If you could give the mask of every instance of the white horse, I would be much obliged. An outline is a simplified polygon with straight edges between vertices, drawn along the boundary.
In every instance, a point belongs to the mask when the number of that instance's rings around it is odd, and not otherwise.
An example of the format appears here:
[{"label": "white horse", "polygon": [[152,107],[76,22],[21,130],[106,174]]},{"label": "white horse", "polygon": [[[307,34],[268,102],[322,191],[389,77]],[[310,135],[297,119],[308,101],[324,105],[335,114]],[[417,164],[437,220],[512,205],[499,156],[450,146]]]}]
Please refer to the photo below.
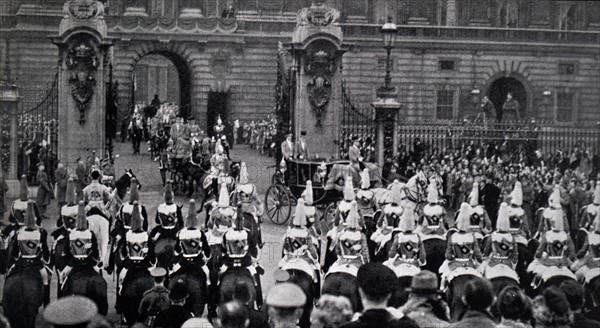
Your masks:
[{"label": "white horse", "polygon": [[97,239],[98,249],[99,253],[99,257],[103,264],[107,264],[109,255],[109,229],[110,227],[108,219],[98,214],[92,214],[87,217],[90,231],[93,232]]}]

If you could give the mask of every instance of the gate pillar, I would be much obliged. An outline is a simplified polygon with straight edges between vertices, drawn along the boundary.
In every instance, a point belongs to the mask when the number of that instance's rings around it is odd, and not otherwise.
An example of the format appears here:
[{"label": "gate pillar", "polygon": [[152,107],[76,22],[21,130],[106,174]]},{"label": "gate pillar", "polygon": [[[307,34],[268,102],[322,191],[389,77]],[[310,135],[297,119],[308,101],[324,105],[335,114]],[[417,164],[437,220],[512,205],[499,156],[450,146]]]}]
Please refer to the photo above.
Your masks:
[{"label": "gate pillar", "polygon": [[59,28],[59,35],[52,38],[53,43],[59,47],[58,100],[58,119],[60,123],[60,129],[58,133],[58,155],[60,160],[67,164],[72,163],[79,156],[86,157],[92,150],[101,155],[105,149],[105,127],[106,95],[105,86],[109,79],[109,68],[111,41],[107,36],[107,28],[104,19],[104,7],[101,1],[94,0],[74,0],[65,2],[64,15]]},{"label": "gate pillar", "polygon": [[302,130],[307,132],[306,138],[310,153],[310,157],[317,155],[321,158],[330,158],[337,156],[337,143],[340,118],[339,112],[341,105],[342,79],[341,71],[342,55],[348,50],[348,46],[343,43],[343,34],[341,28],[338,24],[339,12],[335,9],[327,7],[324,0],[313,0],[311,6],[298,12],[297,22],[289,49],[293,56],[293,72],[296,83],[295,96],[295,106],[292,132],[297,138]]},{"label": "gate pillar", "polygon": [[387,174],[394,157],[397,155],[398,145],[398,113],[402,106],[396,101],[395,97],[379,97],[379,94],[377,100],[370,105],[375,109],[376,125],[376,156],[378,167],[383,168],[384,174]]}]

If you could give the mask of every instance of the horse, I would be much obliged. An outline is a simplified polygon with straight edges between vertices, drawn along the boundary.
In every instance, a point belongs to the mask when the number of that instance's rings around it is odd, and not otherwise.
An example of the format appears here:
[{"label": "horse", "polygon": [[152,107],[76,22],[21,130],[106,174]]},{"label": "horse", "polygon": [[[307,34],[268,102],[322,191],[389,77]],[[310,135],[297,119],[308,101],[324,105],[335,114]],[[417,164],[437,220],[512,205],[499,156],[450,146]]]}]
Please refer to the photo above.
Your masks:
[{"label": "horse", "polygon": [[464,289],[466,284],[470,281],[476,278],[477,276],[470,274],[463,274],[457,276],[449,282],[448,287],[446,291],[446,298],[448,301],[450,307],[451,317],[454,321],[457,321],[467,309],[465,304],[462,301],[462,297],[464,294]]},{"label": "horse", "polygon": [[154,252],[156,256],[157,262],[157,267],[161,267],[167,269],[167,270],[171,269],[176,260],[174,252],[175,247],[176,243],[176,239],[178,230],[176,228],[170,229],[165,229],[162,227],[158,227],[154,229],[159,229],[158,236],[154,242]]},{"label": "horse", "polygon": [[184,158],[182,167],[184,176],[186,177],[186,182],[188,185],[188,197],[191,197],[195,191],[205,191],[202,187],[202,180],[205,176],[206,172],[210,170],[210,157],[203,155],[200,149],[200,142],[194,142],[195,138],[192,141],[192,149],[189,157]]},{"label": "horse", "polygon": [[362,304],[360,298],[356,276],[352,274],[344,272],[333,272],[326,275],[321,291],[321,295],[327,294],[337,296],[346,296],[350,301],[354,312],[362,312]]},{"label": "horse", "polygon": [[61,289],[61,296],[78,295],[84,296],[95,302],[98,308],[98,312],[102,315],[106,315],[108,311],[107,288],[107,283],[100,273],[96,272],[92,266],[75,266],[69,274]]},{"label": "horse", "polygon": [[121,293],[118,297],[120,298],[118,312],[122,314],[129,325],[133,325],[135,323],[138,316],[138,308],[145,292],[154,286],[154,281],[147,268],[144,264],[136,264],[130,267],[125,278],[122,283],[122,288]]},{"label": "horse", "polygon": [[232,301],[237,284],[245,284],[250,294],[251,302],[248,304],[257,303],[257,307],[260,307],[257,297],[258,291],[256,290],[254,278],[248,270],[244,267],[229,267],[222,275],[220,279],[220,283],[218,288],[219,292],[219,303],[221,304],[227,302]]},{"label": "horse", "polygon": [[206,305],[208,301],[207,278],[203,270],[194,268],[191,265],[182,267],[170,276],[170,287],[179,279],[183,280],[189,292],[189,296],[186,300],[185,307],[197,317],[201,317],[203,313],[205,305]]},{"label": "horse", "polygon": [[315,298],[317,298],[319,293],[319,286],[315,284],[311,275],[306,272],[302,270],[294,269],[287,269],[288,275],[289,273],[289,278],[287,282],[295,284],[303,290],[307,298],[299,324],[300,327],[310,327],[310,316],[312,311]]},{"label": "horse", "polygon": [[109,245],[110,235],[109,237],[110,229],[110,218],[106,216],[106,214],[96,208],[92,207],[87,213],[87,219],[89,227],[89,230],[93,232],[97,239],[98,248],[100,259],[103,263],[108,263],[109,259]]},{"label": "horse", "polygon": [[13,267],[11,271],[6,278],[4,285],[3,296],[4,301],[3,304],[4,314],[12,327],[19,328],[34,328],[39,308],[43,303],[44,288],[41,276],[38,269],[26,265]]},{"label": "horse", "polygon": [[[131,185],[131,180],[136,177],[132,170],[125,170],[125,174],[123,174],[115,183],[116,188],[111,195],[108,202],[105,207],[111,217],[110,221],[115,218],[117,213],[121,206],[127,194],[127,192]],[[138,180],[138,189],[141,189],[141,185]]]}]

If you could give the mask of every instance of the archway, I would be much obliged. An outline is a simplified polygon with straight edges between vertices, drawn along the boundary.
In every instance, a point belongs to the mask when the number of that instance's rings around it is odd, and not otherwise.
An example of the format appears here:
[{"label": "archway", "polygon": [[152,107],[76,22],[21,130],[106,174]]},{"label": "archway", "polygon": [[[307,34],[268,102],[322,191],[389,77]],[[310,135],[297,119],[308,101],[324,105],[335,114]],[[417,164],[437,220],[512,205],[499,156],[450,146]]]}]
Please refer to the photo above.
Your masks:
[{"label": "archway", "polygon": [[192,112],[191,107],[192,102],[191,95],[191,73],[188,63],[182,58],[176,54],[168,51],[154,51],[143,55],[135,64],[133,68],[132,77],[133,82],[131,95],[132,99],[131,104],[149,104],[157,94],[161,102],[169,102],[178,105],[180,110],[179,114],[185,118],[189,118]]},{"label": "archway", "polygon": [[512,93],[514,99],[518,100],[521,119],[526,118],[529,114],[529,104],[528,93],[523,83],[517,78],[509,76],[504,76],[491,81],[493,82],[488,86],[486,94],[490,100],[494,103],[494,105],[497,110],[498,119],[502,121],[502,107],[507,98],[507,93]]}]

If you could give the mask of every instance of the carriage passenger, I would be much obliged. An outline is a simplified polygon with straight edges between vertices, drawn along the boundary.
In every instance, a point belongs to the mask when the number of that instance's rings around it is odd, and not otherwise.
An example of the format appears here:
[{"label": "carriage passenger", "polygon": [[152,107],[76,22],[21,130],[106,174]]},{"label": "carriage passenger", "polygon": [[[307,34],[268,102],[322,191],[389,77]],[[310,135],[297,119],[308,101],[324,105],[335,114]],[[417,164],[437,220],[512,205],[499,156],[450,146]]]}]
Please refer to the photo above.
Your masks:
[{"label": "carriage passenger", "polygon": [[128,270],[135,265],[141,265],[150,268],[155,264],[155,259],[154,248],[152,244],[152,240],[142,226],[142,222],[140,214],[139,204],[136,200],[133,205],[133,209],[130,221],[130,229],[125,233],[124,242],[124,247],[120,248],[121,252],[120,256],[124,259],[121,270],[118,274],[118,290],[120,295],[123,286],[123,282],[127,275]]},{"label": "carriage passenger", "polygon": [[456,225],[457,231],[449,236],[445,255],[446,259],[438,271],[442,274],[443,282],[448,283],[455,277],[462,274],[468,274],[480,276],[477,270],[482,260],[482,256],[479,244],[475,236],[470,230],[470,214],[471,209],[470,205],[466,203],[462,203],[460,209],[460,213],[457,219]]},{"label": "carriage passenger", "polygon": [[549,219],[546,216],[544,219],[549,226],[549,230],[541,234],[539,246],[535,254],[535,260],[528,266],[527,271],[535,275],[533,283],[534,287],[538,286],[542,281],[546,281],[553,276],[565,276],[576,280],[576,276],[569,269],[576,257],[574,244],[567,230],[565,230],[564,219],[562,210],[557,210],[553,211],[553,217]]},{"label": "carriage passenger", "polygon": [[169,179],[166,183],[164,194],[164,202],[158,205],[155,221],[158,226],[154,228],[150,234],[151,238],[155,238],[155,235],[159,232],[159,228],[170,230],[171,229],[180,229],[183,225],[183,217],[181,207],[174,203],[174,195],[172,189],[172,183]]},{"label": "carriage passenger", "polygon": [[35,203],[31,200],[27,202],[27,207],[25,212],[23,226],[19,228],[11,242],[12,246],[8,247],[11,252],[8,256],[8,264],[9,270],[7,276],[8,278],[12,272],[18,272],[32,268],[39,270],[42,280],[44,291],[43,303],[46,305],[50,302],[50,292],[49,287],[51,270],[46,266],[49,262],[50,253],[48,247],[46,230],[36,224]]},{"label": "carriage passenger", "polygon": [[304,210],[306,215],[307,221],[306,226],[308,229],[312,239],[314,245],[320,245],[321,239],[321,231],[319,227],[316,223],[317,208],[313,204],[314,199],[313,198],[312,181],[308,180],[306,183],[306,188],[301,195],[305,205]]},{"label": "carriage passenger", "polygon": [[485,235],[488,235],[492,230],[491,221],[489,217],[487,212],[483,206],[479,204],[479,184],[477,181],[473,183],[473,187],[471,192],[468,198],[471,208],[470,227],[470,231],[474,233],[477,239],[481,243]]},{"label": "carriage passenger", "polygon": [[398,233],[394,235],[392,243],[389,252],[389,258],[383,263],[395,271],[397,275],[413,275],[419,272],[421,267],[426,265],[426,257],[425,250],[420,235],[415,232],[415,212],[412,210],[407,210],[401,217],[398,227]]},{"label": "carriage passenger", "polygon": [[447,228],[447,224],[445,219],[446,211],[440,203],[440,198],[438,193],[438,189],[434,185],[430,184],[428,188],[427,203],[423,208],[423,215],[419,220],[419,226],[417,230],[422,236],[423,240],[433,238],[446,239]]},{"label": "carriage passenger", "polygon": [[600,181],[598,181],[595,188],[593,197],[593,201],[591,204],[587,205],[580,223],[580,227],[585,230],[590,231],[594,228],[594,223],[596,219],[600,216]]},{"label": "carriage passenger", "polygon": [[191,199],[189,207],[188,216],[186,222],[186,226],[178,232],[175,250],[175,255],[179,258],[173,268],[173,273],[178,271],[180,268],[184,270],[189,267],[193,268],[199,271],[203,271],[208,284],[210,285],[209,274],[207,263],[210,256],[210,247],[205,234],[198,228],[198,224],[195,204],[195,200]]},{"label": "carriage passenger", "polygon": [[523,209],[522,210],[523,196],[522,187],[520,182],[516,180],[514,188],[510,195],[510,206],[508,209],[508,213],[510,229],[511,234],[515,237],[516,242],[525,246],[529,245],[528,244],[528,237],[530,233],[529,228],[529,221]]},{"label": "carriage passenger", "polygon": [[369,263],[370,260],[366,237],[362,231],[362,227],[359,223],[360,219],[360,215],[358,211],[358,206],[355,200],[351,202],[350,209],[347,216],[346,223],[343,229],[339,234],[339,242],[336,246],[336,252],[338,256],[338,260],[331,267],[329,272],[336,272],[336,267],[353,266],[357,269],[364,264]]},{"label": "carriage passenger", "polygon": [[393,238],[393,230],[397,227],[404,212],[404,208],[400,205],[403,202],[404,194],[402,186],[398,180],[396,180],[388,187],[391,196],[390,203],[385,205],[383,208],[383,215],[377,223],[377,229],[370,238],[378,245],[377,253]]},{"label": "carriage passenger", "polygon": [[316,282],[318,282],[320,275],[320,269],[318,249],[315,245],[310,232],[307,226],[308,224],[305,202],[301,197],[297,204],[292,224],[287,230],[283,239],[283,252],[284,256],[280,262],[278,267],[285,268],[285,263],[291,263],[296,259],[302,259],[309,264],[312,269],[311,275]]},{"label": "carriage passenger", "polygon": [[519,277],[515,271],[518,260],[518,250],[515,237],[511,234],[509,216],[509,207],[507,203],[502,203],[499,210],[496,225],[496,231],[492,232],[490,239],[490,243],[487,243],[484,250],[484,258],[486,258],[479,269],[487,279],[491,279],[500,276],[510,277],[519,283]]},{"label": "carriage passenger", "polygon": [[600,274],[600,217],[596,215],[593,225],[592,230],[586,237],[583,246],[577,254],[578,260],[573,264],[571,268],[575,273],[578,280],[581,281],[590,282],[590,278]]},{"label": "carriage passenger", "polygon": [[78,208],[77,219],[75,229],[71,230],[68,235],[69,245],[66,256],[67,261],[67,265],[59,278],[59,282],[63,285],[68,275],[75,266],[80,267],[93,267],[95,270],[97,265],[101,267],[101,263],[98,244],[95,234],[90,230],[86,215],[85,206],[83,202],[79,202]]}]

